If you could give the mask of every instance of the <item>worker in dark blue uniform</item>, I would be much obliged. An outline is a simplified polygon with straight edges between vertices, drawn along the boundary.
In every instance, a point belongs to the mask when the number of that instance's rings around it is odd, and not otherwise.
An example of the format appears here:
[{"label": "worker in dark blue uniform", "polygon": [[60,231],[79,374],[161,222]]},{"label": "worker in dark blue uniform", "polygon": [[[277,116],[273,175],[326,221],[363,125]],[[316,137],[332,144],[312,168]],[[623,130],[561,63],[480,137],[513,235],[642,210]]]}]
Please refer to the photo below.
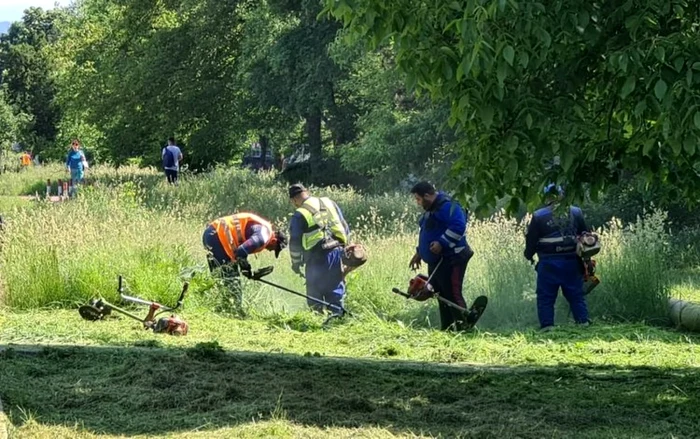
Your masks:
[{"label": "worker in dark blue uniform", "polygon": [[547,331],[554,327],[554,308],[560,287],[569,304],[576,323],[589,325],[588,312],[583,290],[583,268],[576,251],[578,235],[589,230],[580,207],[572,206],[560,215],[558,208],[563,195],[563,188],[550,183],[545,189],[546,206],[534,212],[526,232],[526,247],[524,253],[526,259],[534,263],[533,257],[537,253],[538,261],[536,266],[537,278],[537,286],[536,291],[538,316],[541,329]]},{"label": "worker in dark blue uniform", "polygon": [[[301,270],[305,265],[306,292],[307,296],[327,302],[334,306],[329,309],[334,315],[341,315],[344,308],[345,286],[342,263],[344,248],[347,244],[350,231],[341,211],[337,204],[328,198],[312,197],[302,184],[295,184],[289,187],[289,196],[296,209],[290,223],[290,234],[289,247],[293,271],[301,275]],[[307,303],[310,308],[319,312],[323,312],[323,306],[309,299]]]},{"label": "worker in dark blue uniform", "polygon": [[[460,204],[441,191],[437,192],[435,187],[430,182],[419,182],[410,190],[417,202],[425,211],[419,222],[420,227],[418,247],[410,263],[411,268],[418,269],[422,260],[428,264],[429,276],[432,276],[431,283],[438,294],[451,302],[464,308],[467,307],[462,291],[468,262],[474,253],[466,241],[467,221],[467,213]],[[442,330],[453,329],[460,330],[466,325],[465,316],[453,308],[439,301],[439,308]]]}]

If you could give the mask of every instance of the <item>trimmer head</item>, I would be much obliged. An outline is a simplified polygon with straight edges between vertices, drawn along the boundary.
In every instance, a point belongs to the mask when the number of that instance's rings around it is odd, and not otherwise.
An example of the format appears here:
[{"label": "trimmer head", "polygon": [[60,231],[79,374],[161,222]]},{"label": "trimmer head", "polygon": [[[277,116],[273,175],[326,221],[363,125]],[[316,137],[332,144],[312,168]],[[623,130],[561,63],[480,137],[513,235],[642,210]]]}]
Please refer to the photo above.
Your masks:
[{"label": "trimmer head", "polygon": [[93,299],[89,304],[83,305],[79,307],[79,312],[82,318],[86,320],[92,321],[101,320],[106,316],[111,314],[111,307],[100,299]]}]

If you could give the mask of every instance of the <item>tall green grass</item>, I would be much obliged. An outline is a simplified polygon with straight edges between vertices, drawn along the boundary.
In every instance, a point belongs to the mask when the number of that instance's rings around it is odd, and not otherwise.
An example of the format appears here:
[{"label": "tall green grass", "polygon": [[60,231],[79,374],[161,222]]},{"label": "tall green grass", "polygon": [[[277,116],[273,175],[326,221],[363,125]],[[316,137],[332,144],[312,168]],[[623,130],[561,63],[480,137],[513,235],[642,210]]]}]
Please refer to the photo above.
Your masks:
[{"label": "tall green grass", "polygon": [[[123,273],[133,293],[155,300],[172,303],[182,284],[195,271],[188,305],[215,308],[224,294],[205,269],[201,236],[208,220],[240,210],[253,210],[285,227],[293,210],[286,195],[286,186],[269,173],[253,174],[247,171],[218,169],[211,173],[194,176],[185,175],[179,187],[168,186],[159,172],[128,167],[117,169],[98,167],[89,170],[94,184],[82,189],[77,199],[61,203],[34,203],[32,208],[18,208],[9,213],[0,256],[0,285],[3,305],[16,309],[48,307],[70,307],[99,295],[116,301],[116,276]],[[368,246],[370,261],[348,277],[348,304],[361,318],[400,321],[418,326],[437,325],[436,302],[416,303],[391,293],[391,287],[405,288],[413,274],[407,266],[416,244],[418,209],[407,194],[364,195],[347,188],[311,188],[315,194],[331,196],[341,206],[353,230],[354,239]],[[603,249],[597,259],[602,284],[588,297],[592,318],[639,321],[664,319],[669,282],[666,263],[668,241],[662,212],[651,212],[629,226],[613,222],[600,229]],[[468,235],[475,254],[468,267],[464,293],[468,301],[484,293],[491,301],[480,325],[486,328],[535,326],[535,272],[522,255],[525,225],[500,213],[489,219],[471,222]],[[261,284],[246,281],[246,299],[254,315],[278,315],[304,308],[303,300]],[[276,265],[269,279],[304,292],[304,282],[290,271],[287,251],[277,260],[267,252],[253,258],[253,266]],[[568,308],[560,295],[557,320],[566,321]]]}]

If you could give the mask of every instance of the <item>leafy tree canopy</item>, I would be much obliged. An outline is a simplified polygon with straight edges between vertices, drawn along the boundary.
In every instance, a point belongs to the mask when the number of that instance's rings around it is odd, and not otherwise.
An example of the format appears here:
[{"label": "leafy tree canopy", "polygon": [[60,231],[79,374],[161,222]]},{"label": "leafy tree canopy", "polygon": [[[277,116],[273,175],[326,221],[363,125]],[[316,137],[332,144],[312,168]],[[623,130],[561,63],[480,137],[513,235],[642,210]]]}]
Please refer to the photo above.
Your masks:
[{"label": "leafy tree canopy", "polygon": [[388,43],[395,49],[398,67],[407,75],[409,85],[451,105],[449,123],[459,131],[459,158],[452,168],[461,190],[482,211],[502,197],[513,196],[510,208],[515,209],[521,200],[535,203],[544,185],[552,180],[566,185],[568,199],[582,199],[587,188],[594,197],[607,186],[617,181],[624,169],[642,175],[647,183],[672,187],[665,195],[667,202],[684,198],[697,201],[700,190],[700,105],[700,41],[697,37],[698,9],[694,2],[671,0],[631,0],[611,2],[453,0],[437,2],[402,0],[379,2],[372,0],[324,0],[327,12],[342,22],[350,39],[365,41],[373,49]]}]

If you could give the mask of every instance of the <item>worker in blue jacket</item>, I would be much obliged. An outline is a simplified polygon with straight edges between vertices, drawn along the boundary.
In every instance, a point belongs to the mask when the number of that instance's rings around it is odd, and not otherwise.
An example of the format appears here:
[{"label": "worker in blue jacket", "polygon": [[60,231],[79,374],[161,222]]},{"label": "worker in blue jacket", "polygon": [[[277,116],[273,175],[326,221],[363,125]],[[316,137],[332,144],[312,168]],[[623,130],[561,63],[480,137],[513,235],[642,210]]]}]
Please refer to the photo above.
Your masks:
[{"label": "worker in blue jacket", "polygon": [[[423,181],[416,184],[411,190],[417,202],[425,211],[419,221],[420,230],[418,247],[410,263],[411,269],[419,269],[422,261],[428,264],[429,276],[432,276],[431,283],[438,294],[444,298],[464,308],[466,304],[462,291],[467,265],[474,253],[467,242],[466,235],[468,218],[466,212],[461,205],[443,192],[438,192],[431,183]],[[461,330],[466,323],[465,316],[458,311],[440,302],[439,307],[442,330],[452,329]]]},{"label": "worker in blue jacket", "polygon": [[535,267],[537,274],[537,306],[540,328],[546,332],[554,327],[554,308],[560,286],[564,296],[569,303],[575,322],[581,324],[589,324],[588,312],[583,289],[583,267],[576,252],[577,237],[588,229],[582,211],[579,207],[572,206],[560,215],[558,209],[564,193],[560,186],[550,184],[544,189],[546,206],[535,211],[526,231],[526,247],[524,253],[526,259],[534,263],[533,257],[537,253],[538,261]]},{"label": "worker in blue jacket", "polygon": [[[335,202],[325,197],[313,197],[302,184],[295,184],[289,187],[289,198],[296,209],[290,221],[290,239],[289,246],[293,272],[302,275],[301,270],[305,265],[306,292],[309,297],[324,301],[332,305],[329,309],[332,314],[340,316],[343,312],[346,286],[343,274],[342,259],[345,247],[348,243],[350,230],[341,210]],[[307,300],[308,307],[321,313],[324,307],[313,301]]]}]

